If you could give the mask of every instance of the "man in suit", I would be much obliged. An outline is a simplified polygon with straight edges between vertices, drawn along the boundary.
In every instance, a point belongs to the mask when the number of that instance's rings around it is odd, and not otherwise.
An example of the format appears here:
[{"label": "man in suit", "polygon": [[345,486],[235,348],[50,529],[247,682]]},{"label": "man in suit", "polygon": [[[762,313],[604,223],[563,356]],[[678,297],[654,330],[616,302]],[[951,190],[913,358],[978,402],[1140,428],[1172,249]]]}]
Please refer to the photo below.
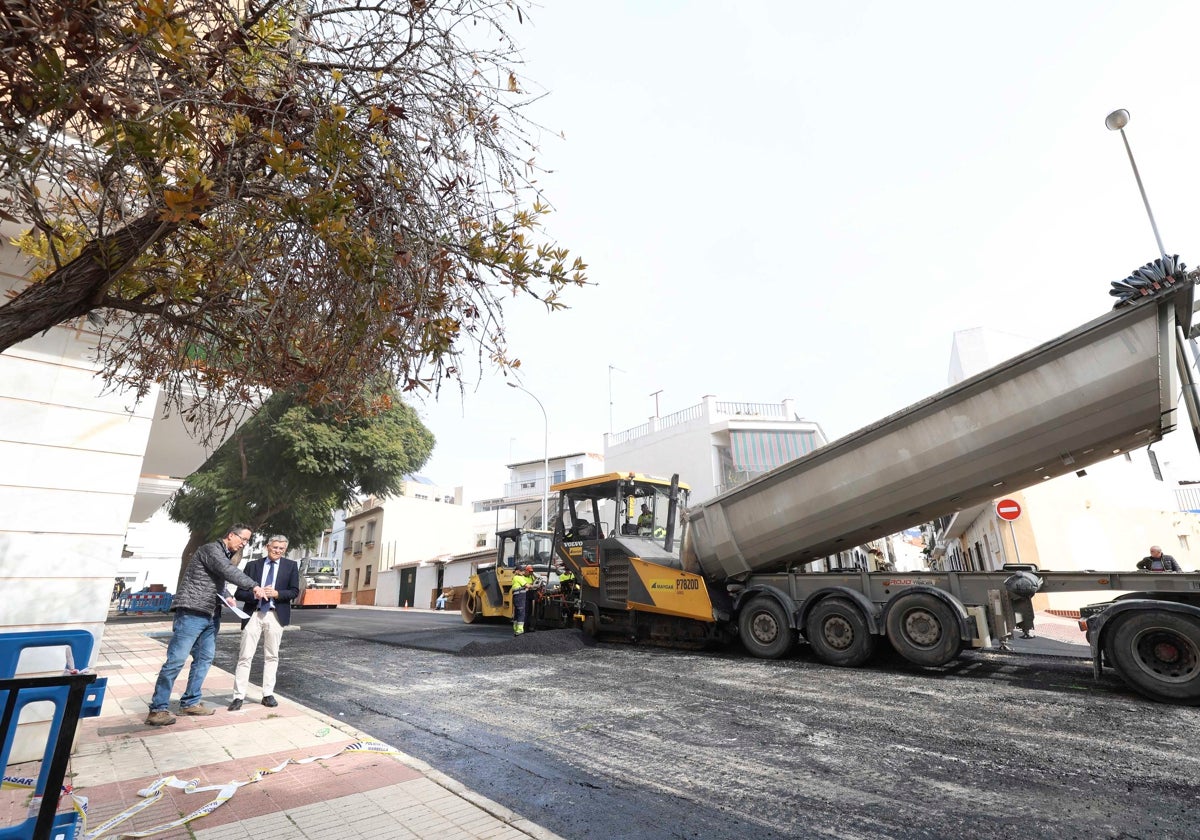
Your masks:
[{"label": "man in suit", "polygon": [[267,556],[266,560],[254,560],[247,564],[244,574],[260,584],[263,597],[257,598],[252,590],[240,586],[234,596],[244,602],[243,611],[249,614],[249,618],[243,621],[238,663],[236,667],[233,699],[227,711],[236,711],[241,708],[246,694],[252,660],[261,638],[263,642],[264,663],[262,685],[263,692],[262,705],[275,708],[278,704],[273,694],[276,680],[280,645],[284,628],[290,621],[291,601],[300,595],[299,570],[296,562],[283,556],[288,546],[288,538],[279,534],[270,537],[266,544]]}]

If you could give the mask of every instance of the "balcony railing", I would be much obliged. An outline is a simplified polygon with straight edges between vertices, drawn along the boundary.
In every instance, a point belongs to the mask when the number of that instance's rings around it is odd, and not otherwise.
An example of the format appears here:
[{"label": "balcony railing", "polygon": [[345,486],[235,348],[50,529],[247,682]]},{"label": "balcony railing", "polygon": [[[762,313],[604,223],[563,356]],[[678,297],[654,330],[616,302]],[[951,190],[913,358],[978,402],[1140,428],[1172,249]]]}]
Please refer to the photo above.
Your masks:
[{"label": "balcony railing", "polygon": [[723,402],[717,401],[716,406],[718,413],[727,415],[757,417],[777,419],[789,419],[786,415],[782,404],[774,403],[765,404],[761,403]]},{"label": "balcony railing", "polygon": [[649,422],[607,436],[608,447],[618,446],[665,429],[699,420],[711,423],[731,419],[752,419],[775,421],[792,419],[792,409],[790,399],[779,403],[763,403],[719,401],[711,397],[706,397],[703,402],[664,416],[651,418]]},{"label": "balcony railing", "polygon": [[[506,499],[526,497],[541,497],[545,480],[543,476],[539,475],[535,478],[526,478],[504,484],[504,495]],[[550,485],[567,480],[562,473],[557,474],[551,473],[549,480]]]}]

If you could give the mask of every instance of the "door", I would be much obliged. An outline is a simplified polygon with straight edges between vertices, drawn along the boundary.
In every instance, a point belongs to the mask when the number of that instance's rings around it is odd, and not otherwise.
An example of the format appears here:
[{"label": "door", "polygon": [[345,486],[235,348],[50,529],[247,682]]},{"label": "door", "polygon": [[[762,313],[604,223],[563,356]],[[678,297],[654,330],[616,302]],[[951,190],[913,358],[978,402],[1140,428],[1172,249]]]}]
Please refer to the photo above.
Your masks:
[{"label": "door", "polygon": [[399,597],[399,601],[398,606],[415,606],[414,596],[415,598],[416,567],[400,568]]}]

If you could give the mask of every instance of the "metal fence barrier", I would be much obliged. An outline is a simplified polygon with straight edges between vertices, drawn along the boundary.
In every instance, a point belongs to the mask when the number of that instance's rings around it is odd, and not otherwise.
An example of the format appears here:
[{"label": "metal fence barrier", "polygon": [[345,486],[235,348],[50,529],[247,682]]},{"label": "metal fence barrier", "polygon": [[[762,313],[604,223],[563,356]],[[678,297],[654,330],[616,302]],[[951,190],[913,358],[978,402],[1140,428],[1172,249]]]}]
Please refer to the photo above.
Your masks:
[{"label": "metal fence barrier", "polygon": [[118,602],[118,612],[122,614],[133,613],[166,612],[170,610],[173,600],[173,594],[164,592],[152,592],[148,593],[127,593],[120,596]]}]

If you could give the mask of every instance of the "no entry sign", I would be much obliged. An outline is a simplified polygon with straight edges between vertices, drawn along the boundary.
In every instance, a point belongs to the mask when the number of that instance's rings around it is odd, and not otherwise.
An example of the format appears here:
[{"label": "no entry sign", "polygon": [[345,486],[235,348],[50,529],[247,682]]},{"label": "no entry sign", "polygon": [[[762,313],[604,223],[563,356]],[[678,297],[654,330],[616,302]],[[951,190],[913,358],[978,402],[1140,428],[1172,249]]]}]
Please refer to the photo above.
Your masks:
[{"label": "no entry sign", "polygon": [[1011,522],[1016,520],[1020,517],[1022,510],[1021,506],[1015,499],[1006,498],[996,502],[995,507],[997,516],[1003,520]]}]

